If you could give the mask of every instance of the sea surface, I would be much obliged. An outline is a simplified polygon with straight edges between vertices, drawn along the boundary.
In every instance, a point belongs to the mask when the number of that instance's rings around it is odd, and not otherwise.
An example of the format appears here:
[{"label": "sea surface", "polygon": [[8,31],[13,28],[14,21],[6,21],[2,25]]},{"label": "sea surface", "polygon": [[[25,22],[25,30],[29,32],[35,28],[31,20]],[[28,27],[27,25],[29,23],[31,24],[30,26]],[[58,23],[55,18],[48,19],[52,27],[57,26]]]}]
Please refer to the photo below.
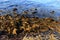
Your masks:
[{"label": "sea surface", "polygon": [[[0,15],[4,15],[8,13],[12,13],[13,8],[17,8],[19,10],[16,12],[20,13],[28,9],[28,10],[32,8],[32,9],[37,8],[38,10],[37,9],[37,14],[35,14],[39,17],[50,17],[55,19],[58,20],[60,19],[60,0],[45,0],[47,1],[43,0],[37,0],[39,1],[35,0],[0,0]],[[51,14],[52,11],[55,11],[54,14]]]}]

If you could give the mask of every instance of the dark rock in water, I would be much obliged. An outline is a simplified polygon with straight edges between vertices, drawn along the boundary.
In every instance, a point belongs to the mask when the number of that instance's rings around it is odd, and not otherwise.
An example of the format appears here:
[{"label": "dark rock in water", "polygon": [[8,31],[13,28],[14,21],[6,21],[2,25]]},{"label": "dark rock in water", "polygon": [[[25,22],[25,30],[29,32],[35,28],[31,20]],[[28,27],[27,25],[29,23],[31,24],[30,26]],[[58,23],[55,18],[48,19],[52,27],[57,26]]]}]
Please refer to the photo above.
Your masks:
[{"label": "dark rock in water", "polygon": [[31,13],[33,14],[38,13],[36,11],[34,12]]},{"label": "dark rock in water", "polygon": [[14,7],[13,11],[17,11],[19,9],[15,8]]}]

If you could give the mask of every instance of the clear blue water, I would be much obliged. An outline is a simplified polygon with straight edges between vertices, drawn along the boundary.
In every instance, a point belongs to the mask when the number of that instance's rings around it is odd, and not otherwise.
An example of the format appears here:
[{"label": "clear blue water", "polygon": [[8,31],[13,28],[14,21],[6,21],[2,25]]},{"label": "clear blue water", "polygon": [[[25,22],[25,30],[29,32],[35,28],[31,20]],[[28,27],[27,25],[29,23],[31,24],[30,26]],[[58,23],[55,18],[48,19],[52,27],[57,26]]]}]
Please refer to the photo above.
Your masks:
[{"label": "clear blue water", "polygon": [[[15,6],[18,10],[18,13],[20,13],[25,10],[32,8],[37,8],[38,9],[38,13],[35,15],[42,16],[43,14],[47,17],[51,17],[55,19],[59,19],[60,15],[60,0],[37,0],[39,1],[35,0],[0,0],[0,10],[3,10],[3,12],[0,12],[1,15],[5,14],[9,11],[13,11],[12,10]],[[52,11],[54,10],[56,12],[53,14],[49,13]],[[42,13],[41,11],[42,9]]]}]

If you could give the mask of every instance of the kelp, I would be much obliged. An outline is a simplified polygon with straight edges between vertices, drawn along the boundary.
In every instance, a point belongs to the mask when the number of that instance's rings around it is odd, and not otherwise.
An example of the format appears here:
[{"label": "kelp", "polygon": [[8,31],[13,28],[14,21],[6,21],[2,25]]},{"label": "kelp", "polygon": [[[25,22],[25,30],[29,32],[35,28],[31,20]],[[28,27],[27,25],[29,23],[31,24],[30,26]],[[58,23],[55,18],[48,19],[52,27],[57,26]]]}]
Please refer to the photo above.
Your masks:
[{"label": "kelp", "polygon": [[[51,32],[48,34],[51,34],[55,31],[59,33],[60,33],[60,22],[57,21],[51,18],[45,17],[47,18],[41,18],[33,16],[35,15],[33,14],[37,12],[32,12],[33,17],[31,17],[27,16],[28,12],[29,11],[24,11],[24,13],[22,13],[22,15],[15,12],[17,10],[16,7],[13,11],[13,13],[12,14],[14,15],[9,14],[4,15],[0,16],[0,31],[1,35],[2,33],[8,35],[12,34],[13,35],[18,35],[22,33],[27,34],[28,33],[32,33],[30,32],[35,33],[39,33],[49,31]],[[53,38],[50,39],[53,40]],[[35,10],[37,10],[36,8]],[[51,37],[53,37],[52,35]],[[3,32],[4,32],[5,33],[3,33]]]}]

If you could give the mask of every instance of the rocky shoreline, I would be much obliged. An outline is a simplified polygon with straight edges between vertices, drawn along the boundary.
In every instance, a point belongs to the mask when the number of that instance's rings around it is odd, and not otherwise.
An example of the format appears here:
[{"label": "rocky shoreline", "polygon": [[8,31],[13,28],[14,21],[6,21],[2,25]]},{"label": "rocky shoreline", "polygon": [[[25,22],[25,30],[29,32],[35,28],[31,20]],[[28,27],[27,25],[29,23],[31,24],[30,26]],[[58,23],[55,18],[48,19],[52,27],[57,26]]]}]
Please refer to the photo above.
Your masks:
[{"label": "rocky shoreline", "polygon": [[[49,36],[49,39],[46,38],[44,40],[57,40],[54,38],[55,35],[59,35],[58,40],[60,40],[59,38],[60,38],[60,22],[57,21],[51,18],[46,17],[46,18],[40,18],[35,16],[34,14],[36,14],[38,12],[34,11],[31,13],[32,14],[32,17],[30,15],[27,9],[26,11],[24,11],[22,14],[18,14],[16,13],[17,9],[15,8],[15,9],[13,9],[13,13],[11,14],[2,15],[2,16],[0,16],[0,34],[1,36],[0,36],[0,40],[43,40],[42,37],[45,35],[45,36],[48,35]],[[54,32],[57,32],[58,34],[54,34]],[[43,34],[43,36],[41,36]],[[29,39],[27,37],[29,37]],[[34,39],[35,37],[36,39]],[[37,10],[37,9],[34,9]],[[32,37],[32,36],[34,36]],[[40,36],[38,37],[38,36]],[[53,38],[52,38],[53,37]]]}]

